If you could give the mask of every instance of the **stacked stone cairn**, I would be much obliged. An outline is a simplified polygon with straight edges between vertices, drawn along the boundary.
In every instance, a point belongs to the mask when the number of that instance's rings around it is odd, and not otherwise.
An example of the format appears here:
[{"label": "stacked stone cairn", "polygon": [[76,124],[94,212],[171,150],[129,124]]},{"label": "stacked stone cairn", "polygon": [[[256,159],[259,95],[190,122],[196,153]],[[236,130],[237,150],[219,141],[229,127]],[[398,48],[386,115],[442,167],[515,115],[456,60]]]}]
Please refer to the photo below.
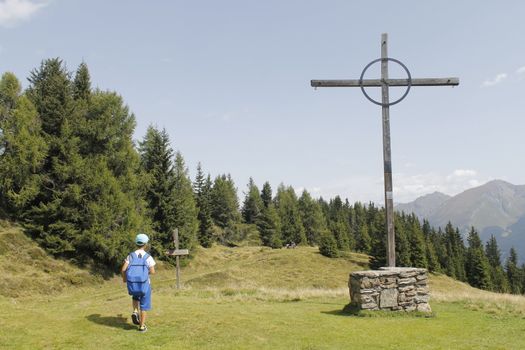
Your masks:
[{"label": "stacked stone cairn", "polygon": [[427,283],[428,279],[427,270],[420,268],[394,267],[395,268],[384,267],[379,270],[361,271],[351,273],[349,283],[351,307],[358,310],[380,310],[403,311],[409,312],[416,311],[427,313],[431,313],[429,302],[430,295]]}]

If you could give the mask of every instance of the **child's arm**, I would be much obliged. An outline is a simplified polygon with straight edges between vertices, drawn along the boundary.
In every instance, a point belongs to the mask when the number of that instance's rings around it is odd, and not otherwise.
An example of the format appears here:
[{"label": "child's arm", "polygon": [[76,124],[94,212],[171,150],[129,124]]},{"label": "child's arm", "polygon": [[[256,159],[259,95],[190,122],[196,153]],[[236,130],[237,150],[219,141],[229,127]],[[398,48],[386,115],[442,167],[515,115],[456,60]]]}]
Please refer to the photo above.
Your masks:
[{"label": "child's arm", "polygon": [[126,275],[126,271],[128,267],[129,263],[126,261],[125,261],[121,269],[121,273],[124,284],[125,283],[127,282]]},{"label": "child's arm", "polygon": [[150,266],[152,267],[149,267],[149,274],[155,274],[155,270],[154,266]]}]

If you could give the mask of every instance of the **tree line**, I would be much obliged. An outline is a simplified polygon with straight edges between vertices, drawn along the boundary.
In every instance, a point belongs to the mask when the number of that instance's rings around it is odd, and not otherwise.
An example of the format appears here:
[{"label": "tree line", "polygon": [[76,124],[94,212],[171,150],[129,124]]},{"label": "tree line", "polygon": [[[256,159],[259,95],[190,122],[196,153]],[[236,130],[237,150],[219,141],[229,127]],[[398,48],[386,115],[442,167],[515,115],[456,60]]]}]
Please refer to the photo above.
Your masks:
[{"label": "tree line", "polygon": [[[166,249],[172,248],[171,231],[178,227],[181,247],[191,249],[196,246],[209,247],[215,243],[231,245],[247,242],[278,248],[290,244],[318,246],[323,256],[334,257],[353,251],[371,255],[370,266],[374,268],[386,265],[386,233],[383,209],[372,204],[350,203],[337,196],[332,199],[314,198],[305,190],[298,196],[293,187],[280,184],[275,192],[267,181],[259,188],[250,177],[240,204],[236,186],[230,174],[221,174],[213,177],[198,164],[195,178],[191,179],[182,154],[173,150],[167,131],[150,125],[142,140],[135,144],[132,138],[136,120],[118,93],[92,88],[88,67],[84,62],[72,73],[59,58],[45,60],[30,73],[28,86],[24,91],[14,73],[4,73],[0,81],[0,215],[12,218],[23,224],[29,234],[51,254],[69,259],[81,265],[117,268],[131,248],[132,238],[137,232],[148,232],[152,238],[152,251],[162,258]],[[400,266],[423,267],[435,272],[441,272],[479,288],[503,292],[521,293],[525,292],[525,265],[518,266],[517,252],[513,249],[504,263],[494,236],[484,246],[475,229],[471,229],[465,244],[458,229],[449,224],[444,229],[431,227],[427,221],[422,222],[413,214],[395,213],[396,259]]]}]

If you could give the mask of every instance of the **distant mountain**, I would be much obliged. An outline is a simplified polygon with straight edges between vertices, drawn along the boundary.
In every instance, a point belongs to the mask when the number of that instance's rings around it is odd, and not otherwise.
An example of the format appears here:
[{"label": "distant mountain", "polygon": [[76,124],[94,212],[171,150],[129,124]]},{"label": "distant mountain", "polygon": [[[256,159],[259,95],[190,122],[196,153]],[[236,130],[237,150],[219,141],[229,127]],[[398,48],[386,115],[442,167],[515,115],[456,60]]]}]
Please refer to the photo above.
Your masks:
[{"label": "distant mountain", "polygon": [[451,198],[451,196],[444,194],[440,192],[433,192],[435,193],[428,194],[418,198],[414,201],[409,203],[404,203],[396,204],[395,209],[398,211],[403,211],[406,213],[415,213],[418,217],[423,218],[427,218],[431,216],[444,202]]},{"label": "distant mountain", "polygon": [[450,221],[455,226],[459,227],[462,232],[466,233],[472,225],[479,231],[481,237],[485,242],[493,233],[504,256],[506,256],[512,246],[517,250],[520,261],[525,261],[525,185],[516,185],[500,180],[495,180],[478,187],[472,188],[452,197],[448,197],[438,192],[421,197],[410,203],[396,205],[396,210],[415,213],[418,217],[428,219],[431,225],[443,227]]}]

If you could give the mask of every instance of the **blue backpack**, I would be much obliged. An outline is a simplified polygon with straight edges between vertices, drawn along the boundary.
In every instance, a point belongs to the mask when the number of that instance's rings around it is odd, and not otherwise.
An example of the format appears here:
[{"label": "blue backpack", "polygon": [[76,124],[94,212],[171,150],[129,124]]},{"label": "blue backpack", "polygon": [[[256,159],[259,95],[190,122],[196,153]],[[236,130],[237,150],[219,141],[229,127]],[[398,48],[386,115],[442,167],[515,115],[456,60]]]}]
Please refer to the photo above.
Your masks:
[{"label": "blue backpack", "polygon": [[130,261],[128,267],[126,271],[127,285],[129,295],[140,297],[144,296],[147,292],[149,288],[149,269],[146,264],[146,260],[150,255],[147,253],[141,256],[134,252],[130,254]]}]

